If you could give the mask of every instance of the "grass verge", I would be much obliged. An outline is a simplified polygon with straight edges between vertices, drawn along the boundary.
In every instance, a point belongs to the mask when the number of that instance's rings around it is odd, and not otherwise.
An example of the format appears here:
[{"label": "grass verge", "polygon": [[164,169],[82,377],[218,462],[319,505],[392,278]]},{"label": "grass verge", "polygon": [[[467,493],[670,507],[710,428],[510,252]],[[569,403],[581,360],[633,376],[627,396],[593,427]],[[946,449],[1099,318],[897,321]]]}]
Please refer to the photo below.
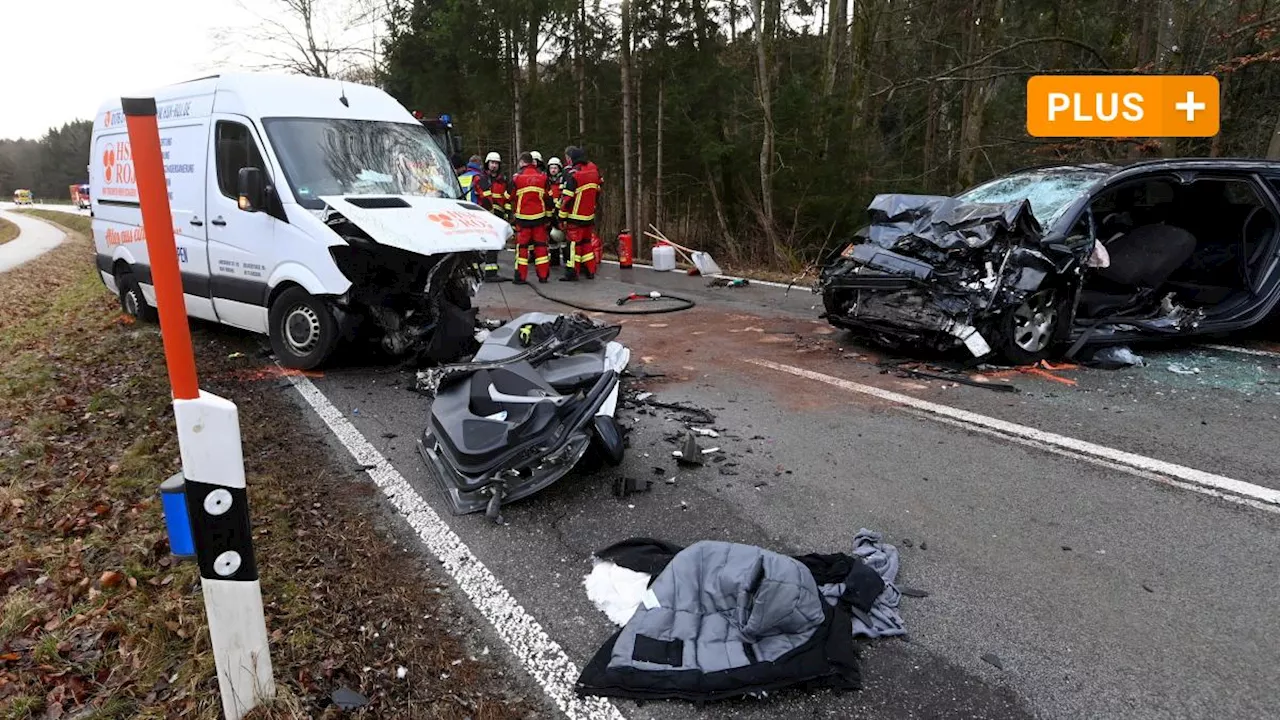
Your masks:
[{"label": "grass verge", "polygon": [[[159,482],[180,468],[158,328],[128,323],[94,271],[93,248],[84,236],[89,217],[33,210],[30,214],[56,221],[71,233],[70,240],[26,265],[21,272],[43,279],[38,294],[19,283],[0,284],[0,718],[219,718],[221,713],[196,569],[170,559],[157,489]],[[255,719],[338,716],[328,697],[339,686],[357,690],[370,700],[357,716],[387,718],[511,718],[532,716],[538,707],[524,696],[520,681],[492,662],[487,649],[468,645],[463,638],[481,636],[418,556],[400,542],[359,470],[336,460],[321,434],[311,431],[299,406],[286,397],[286,383],[260,353],[258,338],[198,325],[193,333],[203,386],[238,403],[257,551],[280,701],[254,713]]]},{"label": "grass verge", "polygon": [[19,234],[19,229],[17,225],[3,218],[0,218],[0,245],[15,239]]}]

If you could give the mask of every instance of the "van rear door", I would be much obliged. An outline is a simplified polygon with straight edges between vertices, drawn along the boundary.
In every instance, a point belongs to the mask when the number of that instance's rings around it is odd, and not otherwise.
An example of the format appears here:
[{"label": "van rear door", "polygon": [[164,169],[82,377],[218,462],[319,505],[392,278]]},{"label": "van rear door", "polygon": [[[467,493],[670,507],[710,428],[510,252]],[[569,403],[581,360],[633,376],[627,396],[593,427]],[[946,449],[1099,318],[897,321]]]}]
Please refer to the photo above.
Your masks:
[{"label": "van rear door", "polygon": [[263,146],[254,127],[247,117],[215,112],[209,160],[211,170],[207,187],[207,223],[213,304],[221,322],[257,332],[267,332],[267,313],[268,281],[271,265],[264,257],[274,254],[273,242],[277,220],[268,213],[241,211],[238,206],[238,174],[242,167],[258,167],[267,179],[274,176],[260,151]]}]

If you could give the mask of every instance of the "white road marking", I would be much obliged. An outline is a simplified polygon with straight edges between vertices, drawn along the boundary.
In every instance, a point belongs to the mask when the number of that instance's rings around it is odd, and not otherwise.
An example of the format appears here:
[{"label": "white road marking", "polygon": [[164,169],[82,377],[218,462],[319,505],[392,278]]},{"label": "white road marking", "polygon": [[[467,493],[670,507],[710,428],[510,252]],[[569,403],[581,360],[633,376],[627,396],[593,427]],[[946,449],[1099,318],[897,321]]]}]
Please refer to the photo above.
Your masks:
[{"label": "white road marking", "polygon": [[792,366],[752,357],[748,363],[828,384],[848,391],[871,396],[929,414],[949,419],[952,423],[981,430],[1010,439],[1031,442],[1107,462],[1118,468],[1149,478],[1153,475],[1167,477],[1169,485],[1178,483],[1208,494],[1222,493],[1235,496],[1244,501],[1251,500],[1280,510],[1280,491],[1219,475],[1053,433],[875,387]]},{"label": "white road marking", "polygon": [[554,704],[570,719],[622,720],[626,717],[606,698],[577,696],[574,689],[580,670],[561,648],[479,560],[410,484],[307,377],[290,376],[291,382],[357,462],[370,467],[366,472],[399,513],[403,515],[424,545],[437,557],[444,569],[485,618]]},{"label": "white road marking", "polygon": [[1209,349],[1270,358],[1276,359],[1280,359],[1280,352],[1271,351],[1237,346],[1213,344],[1204,344],[1200,346]]}]

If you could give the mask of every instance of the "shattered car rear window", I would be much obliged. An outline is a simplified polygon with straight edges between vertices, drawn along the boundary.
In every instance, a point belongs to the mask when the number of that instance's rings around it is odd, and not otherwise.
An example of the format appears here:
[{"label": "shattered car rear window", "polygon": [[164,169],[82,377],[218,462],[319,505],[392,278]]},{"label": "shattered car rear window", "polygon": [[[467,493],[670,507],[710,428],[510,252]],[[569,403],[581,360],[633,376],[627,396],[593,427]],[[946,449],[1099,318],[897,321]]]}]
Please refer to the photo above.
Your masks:
[{"label": "shattered car rear window", "polygon": [[960,201],[976,203],[1005,203],[1028,200],[1038,221],[1047,228],[1066,210],[1075,199],[1105,177],[1109,173],[1085,168],[1051,168],[1011,175],[999,178],[979,186],[957,197]]}]

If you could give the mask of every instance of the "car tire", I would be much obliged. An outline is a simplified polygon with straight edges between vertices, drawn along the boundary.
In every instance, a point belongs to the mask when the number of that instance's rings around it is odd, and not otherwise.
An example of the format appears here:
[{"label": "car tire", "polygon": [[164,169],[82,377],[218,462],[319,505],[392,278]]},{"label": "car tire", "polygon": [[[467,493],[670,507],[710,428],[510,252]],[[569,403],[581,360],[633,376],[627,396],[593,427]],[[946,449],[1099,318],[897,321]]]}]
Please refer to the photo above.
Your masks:
[{"label": "car tire", "polygon": [[158,313],[156,309],[148,304],[139,283],[133,274],[128,272],[120,272],[116,278],[116,283],[122,312],[137,321],[149,323],[154,323],[158,321]]},{"label": "car tire", "polygon": [[289,368],[308,370],[321,366],[329,357],[339,342],[339,327],[336,319],[326,303],[300,287],[292,287],[280,294],[270,306],[268,320],[268,335],[273,352],[280,363]]},{"label": "car tire", "polygon": [[1065,310],[1061,301],[1063,294],[1051,287],[1030,294],[1018,305],[1006,312],[1000,317],[995,335],[997,340],[994,350],[1005,360],[1014,365],[1030,365],[1047,358],[1055,343],[1059,341]]}]

